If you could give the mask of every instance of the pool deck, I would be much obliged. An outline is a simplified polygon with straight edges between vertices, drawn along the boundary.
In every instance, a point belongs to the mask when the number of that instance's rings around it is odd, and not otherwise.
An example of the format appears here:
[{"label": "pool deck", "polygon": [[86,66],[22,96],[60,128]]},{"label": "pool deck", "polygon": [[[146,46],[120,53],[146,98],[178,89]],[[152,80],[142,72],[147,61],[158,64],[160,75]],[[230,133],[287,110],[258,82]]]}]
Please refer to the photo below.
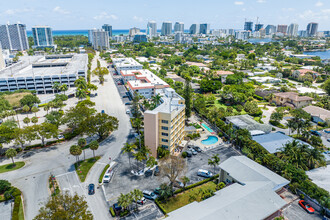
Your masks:
[{"label": "pool deck", "polygon": [[[189,145],[193,145],[198,146],[203,150],[205,151],[206,150],[212,149],[219,146],[219,145],[223,143],[222,139],[214,132],[209,132],[203,125],[202,127],[204,131],[200,132],[201,137],[196,140],[191,140],[189,143]],[[210,136],[216,136],[218,139],[219,140],[215,143],[211,145],[205,145],[200,141],[202,141],[208,138]],[[204,123],[207,125],[205,122]]]}]

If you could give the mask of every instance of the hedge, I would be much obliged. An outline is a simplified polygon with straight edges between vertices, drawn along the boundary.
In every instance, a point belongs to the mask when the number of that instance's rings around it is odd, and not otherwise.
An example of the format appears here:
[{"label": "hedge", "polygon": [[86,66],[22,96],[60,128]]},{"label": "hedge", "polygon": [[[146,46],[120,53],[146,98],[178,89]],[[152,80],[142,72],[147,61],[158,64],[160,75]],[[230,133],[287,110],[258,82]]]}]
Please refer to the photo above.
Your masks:
[{"label": "hedge", "polygon": [[21,191],[18,189],[16,187],[12,195],[15,197],[14,202],[14,204],[12,216],[12,220],[19,220],[19,209],[22,202],[21,195]]},{"label": "hedge", "polygon": [[181,188],[173,192],[175,193],[173,194],[177,194],[185,191],[198,186],[202,185],[206,183],[214,180],[215,179],[219,177],[219,174],[217,174],[211,177],[198,182],[185,187],[186,188]]},{"label": "hedge", "polygon": [[165,216],[167,213],[167,212],[160,203],[159,199],[157,198],[156,198],[155,202],[158,207],[163,213]]},{"label": "hedge", "polygon": [[109,209],[111,216],[114,217],[116,216],[112,206],[109,208]]},{"label": "hedge", "polygon": [[102,183],[102,180],[104,175],[106,171],[110,166],[108,163],[103,170],[100,176],[99,177],[99,183]]}]

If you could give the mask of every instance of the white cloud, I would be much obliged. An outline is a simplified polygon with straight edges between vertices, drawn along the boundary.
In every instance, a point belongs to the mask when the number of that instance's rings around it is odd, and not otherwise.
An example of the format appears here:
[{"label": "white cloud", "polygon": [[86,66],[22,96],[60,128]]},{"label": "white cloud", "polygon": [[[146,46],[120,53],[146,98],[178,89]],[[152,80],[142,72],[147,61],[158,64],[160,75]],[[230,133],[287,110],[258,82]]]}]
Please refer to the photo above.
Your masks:
[{"label": "white cloud", "polygon": [[319,1],[314,5],[317,7],[322,7],[323,6],[323,2]]},{"label": "white cloud", "polygon": [[258,3],[265,3],[267,1],[265,0],[257,0]]},{"label": "white cloud", "polygon": [[101,12],[100,14],[93,17],[94,20],[99,20],[108,19],[117,20],[118,18],[117,16],[112,14],[108,14],[107,12]]},{"label": "white cloud", "polygon": [[322,9],[322,10],[315,12],[317,11],[308,10],[304,11],[304,12],[297,15],[300,19],[303,19],[307,21],[312,21],[310,20],[317,21],[328,21],[330,17],[330,9]]},{"label": "white cloud", "polygon": [[53,9],[53,13],[54,12],[62,14],[69,14],[70,12],[64,9],[59,6],[57,6]]},{"label": "white cloud", "polygon": [[25,8],[23,9],[9,9],[4,12],[4,14],[9,15],[13,15],[21,13],[31,12],[34,11],[33,9],[29,8]]},{"label": "white cloud", "polygon": [[240,1],[235,1],[234,4],[237,5],[244,5],[244,2]]},{"label": "white cloud", "polygon": [[143,22],[145,20],[141,17],[135,16],[133,16],[133,20],[140,22]]}]

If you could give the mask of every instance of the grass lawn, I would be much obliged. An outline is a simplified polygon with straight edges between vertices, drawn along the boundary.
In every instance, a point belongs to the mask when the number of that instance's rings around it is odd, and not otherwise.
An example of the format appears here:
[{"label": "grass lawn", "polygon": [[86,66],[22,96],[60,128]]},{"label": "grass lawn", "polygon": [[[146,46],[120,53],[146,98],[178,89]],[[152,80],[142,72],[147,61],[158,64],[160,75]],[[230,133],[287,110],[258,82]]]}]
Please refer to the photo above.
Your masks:
[{"label": "grass lawn", "polygon": [[15,170],[22,168],[25,164],[25,162],[15,162],[15,166],[14,167],[12,163],[0,166],[0,173],[3,173]]},{"label": "grass lawn", "polygon": [[12,107],[13,105],[14,109],[15,107],[19,107],[20,105],[20,101],[19,103],[20,99],[22,99],[25,95],[32,94],[28,92],[23,92],[21,93],[15,93],[7,95],[3,95],[4,99],[8,100],[8,101]]},{"label": "grass lawn", "polygon": [[[226,108],[230,107],[220,102],[218,101],[220,100],[216,100],[214,106],[218,107],[216,108],[220,108],[220,107],[225,109],[226,110],[228,109]],[[246,114],[247,114],[244,109],[239,113],[238,112],[235,108],[237,106],[232,106],[233,108],[233,113],[238,114],[243,114],[241,115]]]},{"label": "grass lawn", "polygon": [[23,206],[23,202],[21,202],[19,207],[18,218],[20,220],[24,220],[24,215]]},{"label": "grass lawn", "polygon": [[78,163],[75,163],[75,168],[81,182],[84,182],[87,176],[89,171],[93,165],[94,165],[96,161],[100,159],[100,156],[95,157],[97,158],[91,158],[81,161],[79,161],[79,166]]},{"label": "grass lawn", "polygon": [[199,192],[201,188],[202,189],[206,190],[207,189],[212,189],[215,193],[216,189],[216,184],[212,181],[211,181],[202,185],[188,190],[178,194],[176,196],[172,197],[165,203],[160,203],[163,207],[168,213],[173,211],[177,209],[195,201],[201,202],[201,196]]}]

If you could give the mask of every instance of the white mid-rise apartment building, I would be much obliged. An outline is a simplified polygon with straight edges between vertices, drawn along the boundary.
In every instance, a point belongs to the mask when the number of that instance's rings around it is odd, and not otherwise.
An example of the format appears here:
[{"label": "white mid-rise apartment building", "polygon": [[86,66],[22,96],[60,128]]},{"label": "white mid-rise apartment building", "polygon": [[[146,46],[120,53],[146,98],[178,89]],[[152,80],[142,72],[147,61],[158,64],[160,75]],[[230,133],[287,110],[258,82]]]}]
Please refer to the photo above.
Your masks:
[{"label": "white mid-rise apartment building", "polygon": [[138,62],[132,58],[112,58],[113,64],[118,74],[120,74],[120,71],[125,70],[141,70],[143,69],[143,65],[142,65]]}]

